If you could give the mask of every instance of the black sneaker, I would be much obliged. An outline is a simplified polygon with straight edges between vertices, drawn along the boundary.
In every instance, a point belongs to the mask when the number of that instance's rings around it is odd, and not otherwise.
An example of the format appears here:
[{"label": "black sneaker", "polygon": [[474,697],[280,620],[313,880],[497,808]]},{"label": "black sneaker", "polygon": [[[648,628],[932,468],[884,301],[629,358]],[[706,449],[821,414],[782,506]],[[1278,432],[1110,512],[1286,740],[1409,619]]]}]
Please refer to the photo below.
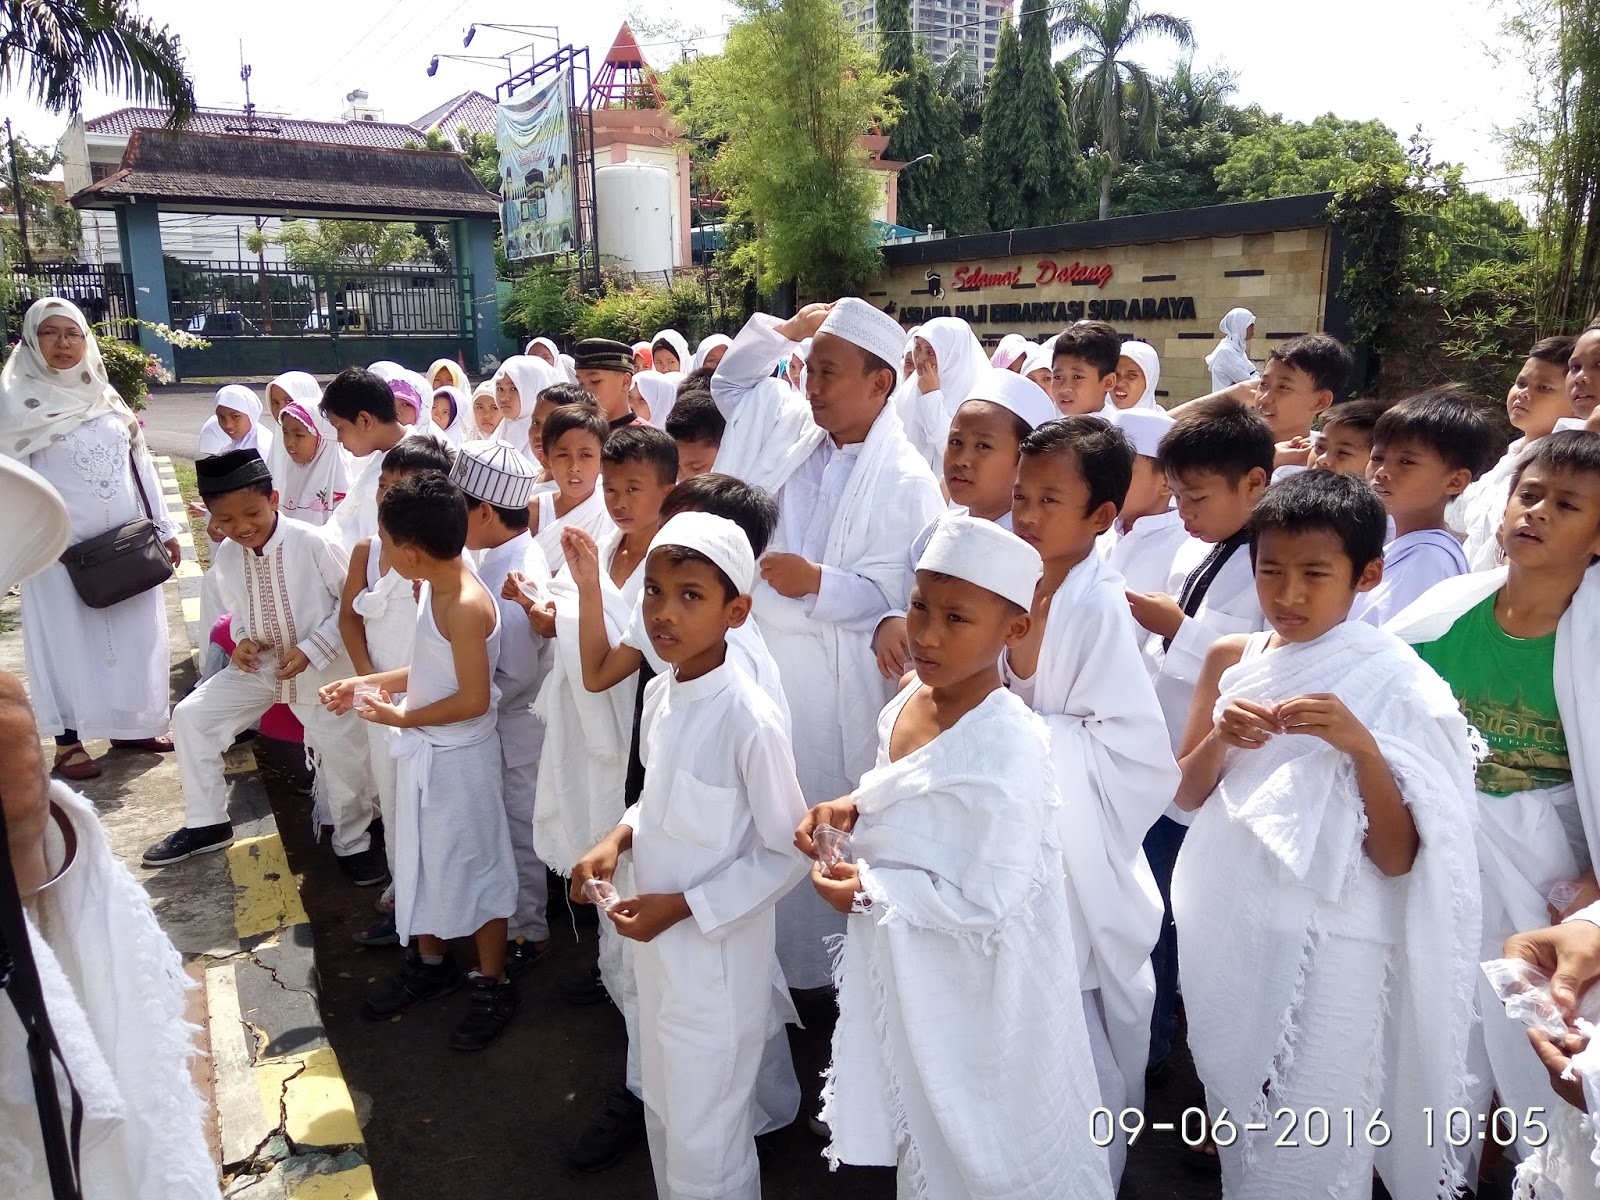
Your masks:
[{"label": "black sneaker", "polygon": [[234,836],[231,821],[203,827],[181,828],[146,850],[141,859],[145,867],[156,868],[180,862],[200,854],[221,850],[233,844]]},{"label": "black sneaker", "polygon": [[515,985],[511,980],[497,980],[474,973],[467,980],[470,998],[469,1012],[451,1035],[448,1043],[454,1050],[475,1051],[484,1049],[496,1041],[510,1023],[517,1010],[517,997]]},{"label": "black sneaker", "polygon": [[340,867],[353,884],[359,887],[375,886],[384,882],[387,877],[387,869],[385,859],[381,851],[373,846],[365,850],[336,858]]},{"label": "black sneaker", "polygon": [[462,974],[448,953],[441,964],[433,965],[425,964],[413,948],[407,954],[404,964],[392,979],[363,1003],[362,1015],[370,1020],[385,1020],[403,1013],[418,1004],[442,997],[456,991],[463,982]]},{"label": "black sneaker", "polygon": [[610,1095],[600,1120],[584,1132],[573,1145],[567,1156],[568,1164],[577,1170],[596,1171],[610,1166],[619,1160],[626,1151],[646,1138],[644,1107],[641,1100],[623,1088]]},{"label": "black sneaker", "polygon": [[359,946],[374,948],[398,945],[399,940],[393,916],[390,916],[365,929],[352,935],[352,940]]},{"label": "black sneaker", "polygon": [[507,973],[512,976],[516,976],[524,969],[539,961],[549,953],[552,944],[548,938],[542,943],[536,943],[524,937],[519,937],[508,942],[506,960]]},{"label": "black sneaker", "polygon": [[577,1006],[590,1006],[606,1002],[610,997],[603,983],[599,967],[595,966],[583,974],[564,981],[560,986],[561,995],[567,1003]]}]

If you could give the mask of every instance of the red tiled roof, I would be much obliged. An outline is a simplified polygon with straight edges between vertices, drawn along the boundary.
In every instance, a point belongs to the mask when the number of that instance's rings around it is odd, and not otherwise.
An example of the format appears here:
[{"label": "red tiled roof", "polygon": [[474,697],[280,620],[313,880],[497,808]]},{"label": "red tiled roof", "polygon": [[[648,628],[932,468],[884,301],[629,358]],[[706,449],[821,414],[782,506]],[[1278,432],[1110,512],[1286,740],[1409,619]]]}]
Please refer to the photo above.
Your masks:
[{"label": "red tiled roof", "polygon": [[[253,119],[255,135],[338,145],[399,149],[419,140],[419,128],[396,122],[354,121],[325,122],[257,114]],[[107,135],[131,135],[135,130],[164,128],[169,115],[166,109],[151,107],[126,107],[85,121],[86,132]],[[241,111],[201,109],[184,128],[184,132],[200,134],[244,134],[247,129],[246,117]]]}]

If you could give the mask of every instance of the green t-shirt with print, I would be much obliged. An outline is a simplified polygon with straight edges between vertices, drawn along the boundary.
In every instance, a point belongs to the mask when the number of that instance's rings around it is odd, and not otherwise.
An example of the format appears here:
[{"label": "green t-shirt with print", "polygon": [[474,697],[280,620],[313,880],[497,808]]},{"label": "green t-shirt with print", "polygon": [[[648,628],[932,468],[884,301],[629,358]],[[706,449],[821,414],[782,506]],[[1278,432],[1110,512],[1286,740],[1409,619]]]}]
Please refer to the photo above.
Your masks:
[{"label": "green t-shirt with print", "polygon": [[1554,678],[1555,634],[1526,640],[1510,636],[1499,626],[1494,614],[1494,594],[1461,616],[1442,638],[1413,647],[1451,687],[1466,717],[1487,743],[1489,756],[1477,766],[1476,781],[1479,791],[1497,796],[1570,784],[1572,776],[1566,738],[1555,695]]}]

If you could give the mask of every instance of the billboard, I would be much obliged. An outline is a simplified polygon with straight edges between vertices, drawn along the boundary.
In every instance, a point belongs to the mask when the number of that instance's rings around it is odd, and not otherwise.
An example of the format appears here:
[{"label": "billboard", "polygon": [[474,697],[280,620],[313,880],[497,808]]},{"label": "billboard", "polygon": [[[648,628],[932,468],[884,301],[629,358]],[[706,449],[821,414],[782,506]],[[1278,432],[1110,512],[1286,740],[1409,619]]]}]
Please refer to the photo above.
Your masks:
[{"label": "billboard", "polygon": [[544,88],[528,97],[499,106],[497,129],[505,254],[512,260],[526,259],[573,251],[575,244],[574,176],[569,106],[571,70],[563,70]]}]

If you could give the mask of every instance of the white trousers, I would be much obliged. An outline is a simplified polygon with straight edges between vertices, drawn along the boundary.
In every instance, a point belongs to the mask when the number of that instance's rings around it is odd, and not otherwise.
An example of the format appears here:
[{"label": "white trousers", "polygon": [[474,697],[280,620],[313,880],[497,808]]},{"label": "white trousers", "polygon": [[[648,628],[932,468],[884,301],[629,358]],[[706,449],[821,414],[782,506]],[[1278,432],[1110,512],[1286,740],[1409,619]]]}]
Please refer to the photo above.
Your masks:
[{"label": "white trousers", "polygon": [[[239,733],[255,723],[275,702],[271,676],[248,674],[231,665],[202,684],[172,711],[172,729],[186,804],[185,827],[195,828],[224,823],[229,819],[223,757]],[[342,857],[368,849],[374,804],[361,768],[367,757],[365,723],[352,713],[337,717],[316,703],[297,703],[289,706],[304,727],[306,744],[320,757],[319,773],[326,789],[334,827],[333,850]]]},{"label": "white trousers", "polygon": [[509,938],[521,937],[535,943],[547,940],[550,935],[547,914],[548,892],[546,867],[534,849],[532,832],[538,764],[536,760],[517,768],[502,765],[504,802],[518,884],[517,905],[509,925]]},{"label": "white trousers", "polygon": [[[1126,1077],[1116,1062],[1109,1037],[1100,988],[1082,990],[1082,998],[1093,1063],[1103,1106],[1116,1114],[1128,1106]],[[1113,1139],[1108,1148],[1109,1167],[1113,1194],[1118,1190],[1126,1164],[1128,1145],[1119,1132]]]},{"label": "white trousers", "polygon": [[398,768],[392,749],[389,727],[361,721],[365,742],[360,748],[359,769],[369,772],[372,785],[376,792],[378,808],[384,824],[385,854],[390,875],[394,878],[394,844],[396,833],[394,815]]}]

